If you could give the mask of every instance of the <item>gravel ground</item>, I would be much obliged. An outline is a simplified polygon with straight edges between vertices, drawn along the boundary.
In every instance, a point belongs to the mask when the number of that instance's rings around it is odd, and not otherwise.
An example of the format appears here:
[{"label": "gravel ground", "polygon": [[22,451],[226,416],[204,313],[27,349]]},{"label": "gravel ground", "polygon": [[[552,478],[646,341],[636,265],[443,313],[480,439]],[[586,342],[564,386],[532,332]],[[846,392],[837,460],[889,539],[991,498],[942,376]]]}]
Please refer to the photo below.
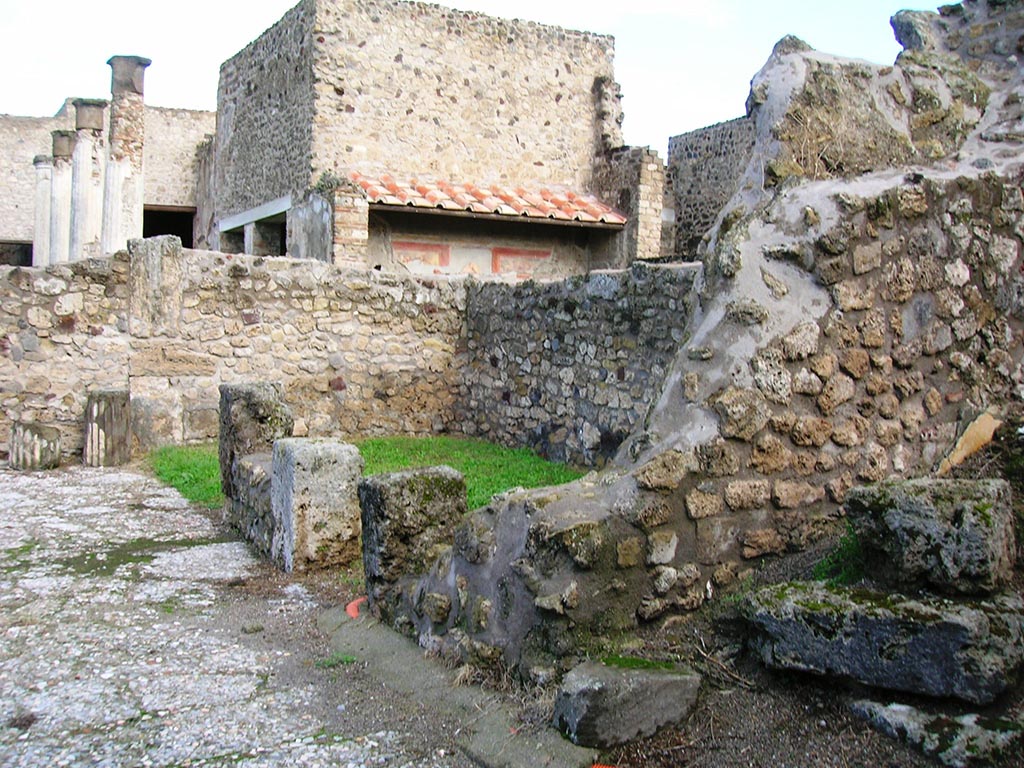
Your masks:
[{"label": "gravel ground", "polygon": [[282,575],[254,559],[243,544],[227,536],[211,514],[190,505],[177,492],[136,471],[76,467],[45,473],[0,473],[0,766],[234,765],[468,767],[468,761],[451,746],[458,724],[443,721],[428,704],[393,692],[355,660],[331,658],[315,619],[325,606],[345,597],[345,585]]}]

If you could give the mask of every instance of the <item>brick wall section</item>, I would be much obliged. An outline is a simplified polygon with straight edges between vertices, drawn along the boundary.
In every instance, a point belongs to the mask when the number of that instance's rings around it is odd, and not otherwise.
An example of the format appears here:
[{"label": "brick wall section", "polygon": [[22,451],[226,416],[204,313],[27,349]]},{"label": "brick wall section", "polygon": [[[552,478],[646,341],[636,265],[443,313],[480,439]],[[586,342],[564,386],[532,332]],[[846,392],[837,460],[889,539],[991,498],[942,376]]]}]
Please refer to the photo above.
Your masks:
[{"label": "brick wall section", "polygon": [[711,226],[721,209],[737,190],[740,179],[752,156],[755,136],[753,121],[743,117],[670,138],[667,171],[668,194],[674,202],[676,217],[675,254],[677,258],[693,259],[703,236]]},{"label": "brick wall section", "polygon": [[649,267],[638,265],[627,271],[594,273],[550,284],[519,284],[471,283],[468,295],[468,359],[464,370],[459,419],[465,432],[508,444],[529,446],[554,459],[592,466],[608,458],[644,415],[678,349],[691,311],[691,290],[696,271],[686,267]]},{"label": "brick wall section", "polygon": [[347,265],[360,268],[366,268],[369,236],[369,205],[361,190],[352,185],[346,183],[335,190],[333,197],[332,254],[333,262],[338,265]]},{"label": "brick wall section", "polygon": [[51,132],[55,130],[70,130],[74,128],[73,109],[66,113],[63,109],[61,114],[55,117],[25,117],[0,115],[0,240],[33,242],[35,190],[36,183],[33,159],[36,155],[50,155],[52,146]]},{"label": "brick wall section", "polygon": [[216,116],[214,112],[147,106],[145,112],[145,140],[144,151],[145,183],[144,201],[146,205],[187,206],[196,206],[196,190],[199,166],[198,148],[205,138],[215,132]]},{"label": "brick wall section", "polygon": [[634,260],[656,259],[661,256],[662,213],[664,198],[665,172],[664,165],[656,152],[645,147],[623,147],[600,154],[595,164],[595,194],[627,217],[628,221],[622,233],[604,249],[595,251],[595,264],[607,268],[624,268]]},{"label": "brick wall section", "polygon": [[540,182],[589,189],[593,156],[600,146],[599,94],[594,94],[597,79],[613,80],[614,41],[611,37],[449,9],[429,4],[388,0],[317,0],[314,64],[317,119],[313,129],[312,165],[314,181],[321,172],[349,168],[439,175],[481,183],[498,180],[515,183]]},{"label": "brick wall section", "polygon": [[301,193],[312,184],[310,167],[314,118],[312,48],[312,33],[315,8],[313,0],[303,0],[256,40],[221,66],[218,94],[218,121],[216,143],[215,197],[217,218],[241,212],[282,196]]}]

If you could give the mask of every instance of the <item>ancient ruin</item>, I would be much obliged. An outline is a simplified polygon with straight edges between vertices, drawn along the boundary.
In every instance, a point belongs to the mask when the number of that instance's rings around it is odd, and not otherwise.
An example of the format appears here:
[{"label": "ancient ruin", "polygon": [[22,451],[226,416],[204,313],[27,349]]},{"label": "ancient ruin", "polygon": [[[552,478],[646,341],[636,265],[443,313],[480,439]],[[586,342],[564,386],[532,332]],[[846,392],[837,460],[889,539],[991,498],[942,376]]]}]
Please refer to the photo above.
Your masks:
[{"label": "ancient ruin", "polygon": [[[33,241],[34,264],[0,270],[0,439],[13,463],[32,439],[78,454],[86,442],[83,417],[90,391],[127,391],[134,447],[221,438],[221,467],[235,525],[289,570],[315,564],[302,521],[344,519],[326,563],[356,556],[359,527],[372,607],[383,620],[438,653],[549,683],[644,627],[701,609],[764,559],[799,552],[839,530],[846,515],[875,546],[882,599],[803,584],[757,593],[748,600],[754,646],[767,663],[856,679],[869,685],[986,704],[1016,683],[1024,614],[1014,588],[1015,518],[1002,486],[957,487],[953,512],[902,486],[913,513],[866,515],[873,484],[947,474],[1022,398],[1024,143],[1023,7],[1018,0],[967,0],[934,13],[900,12],[892,23],[904,50],[892,67],[840,59],[784,37],[753,81],[744,118],[672,139],[667,169],[649,149],[622,147],[610,38],[390,0],[305,0],[222,68],[215,133],[192,149],[192,245],[168,236],[136,240],[151,200],[150,108],[141,101],[144,60],[115,57],[112,102],[75,101],[76,134],[61,126],[26,184],[37,206],[8,218]],[[568,486],[507,494],[467,513],[461,480],[441,470],[362,480],[344,440],[371,433],[478,435],[599,470]],[[788,620],[800,613],[847,646],[848,635],[884,637],[895,649],[888,666],[863,665],[824,644],[812,655]],[[502,38],[463,78],[443,42],[454,34],[470,52]],[[327,511],[310,500],[342,486],[353,503]],[[312,455],[337,465],[337,479],[302,470]],[[573,734],[593,733],[568,703],[560,721]],[[896,731],[888,705],[865,703],[864,714]],[[951,666],[914,668],[938,647]],[[565,701],[588,696],[579,671]]]}]

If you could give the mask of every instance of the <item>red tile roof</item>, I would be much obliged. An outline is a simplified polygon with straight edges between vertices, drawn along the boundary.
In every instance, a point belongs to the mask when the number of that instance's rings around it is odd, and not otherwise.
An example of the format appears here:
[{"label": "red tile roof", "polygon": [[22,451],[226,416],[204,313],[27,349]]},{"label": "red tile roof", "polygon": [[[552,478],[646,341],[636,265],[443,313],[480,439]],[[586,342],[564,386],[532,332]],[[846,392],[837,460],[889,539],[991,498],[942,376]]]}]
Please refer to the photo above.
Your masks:
[{"label": "red tile roof", "polygon": [[470,183],[451,184],[446,181],[433,181],[422,178],[398,179],[388,173],[375,177],[353,172],[349,176],[365,193],[369,202],[377,204],[470,213],[598,224],[624,225],[627,220],[623,215],[589,195],[581,195],[568,190],[542,188],[534,191],[521,188],[509,189],[494,184],[482,189]]}]

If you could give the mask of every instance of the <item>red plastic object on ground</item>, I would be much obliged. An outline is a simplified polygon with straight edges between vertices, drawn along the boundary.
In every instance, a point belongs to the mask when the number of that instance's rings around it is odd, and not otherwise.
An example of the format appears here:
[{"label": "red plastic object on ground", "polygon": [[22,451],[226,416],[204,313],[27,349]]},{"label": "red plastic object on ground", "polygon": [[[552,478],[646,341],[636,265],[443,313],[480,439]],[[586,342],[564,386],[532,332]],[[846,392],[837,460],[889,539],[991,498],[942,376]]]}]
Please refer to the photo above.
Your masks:
[{"label": "red plastic object on ground", "polygon": [[368,596],[363,596],[350,602],[345,609],[348,616],[354,619],[358,618],[360,607],[368,600]]}]

